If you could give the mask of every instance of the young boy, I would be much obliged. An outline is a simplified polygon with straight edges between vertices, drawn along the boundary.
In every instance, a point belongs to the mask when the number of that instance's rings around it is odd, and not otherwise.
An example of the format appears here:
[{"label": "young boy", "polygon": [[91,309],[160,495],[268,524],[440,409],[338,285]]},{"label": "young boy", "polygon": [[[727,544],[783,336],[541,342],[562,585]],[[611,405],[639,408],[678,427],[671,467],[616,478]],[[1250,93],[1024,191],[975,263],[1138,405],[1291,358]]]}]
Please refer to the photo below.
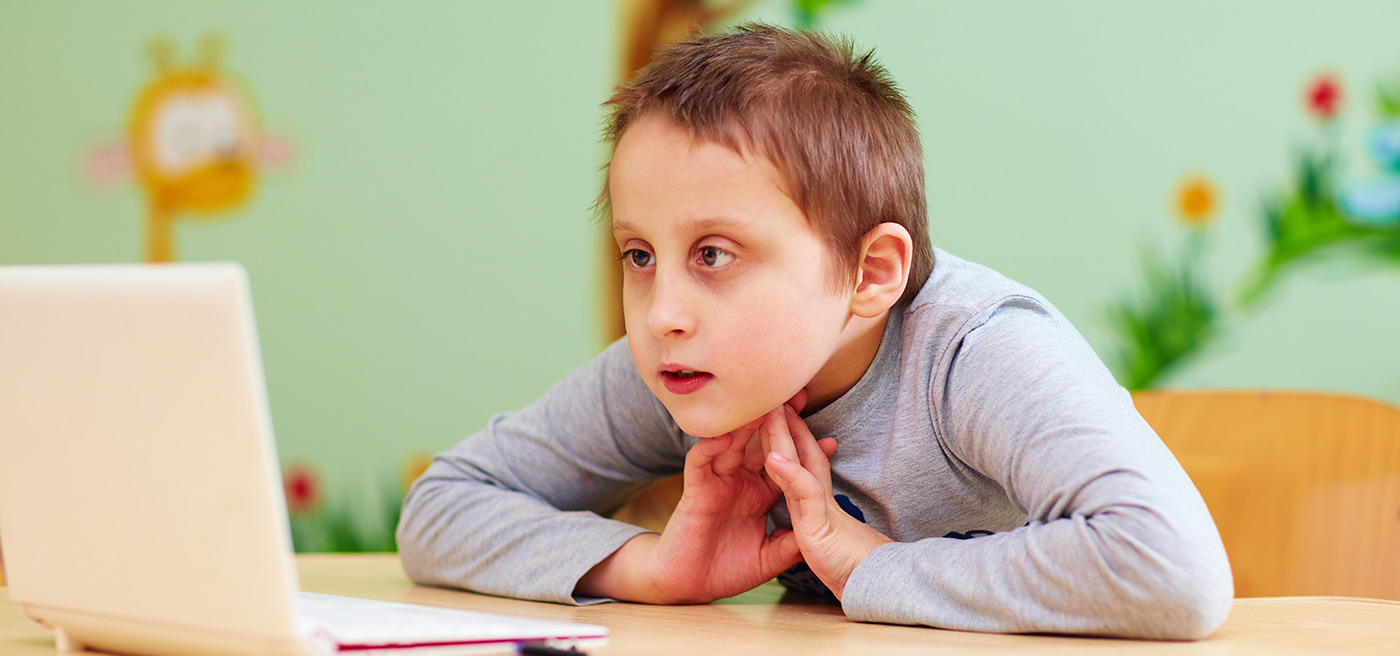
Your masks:
[{"label": "young boy", "polygon": [[[1035,291],[930,246],[926,230],[921,146],[909,107],[880,65],[823,36],[753,25],[670,47],[615,93],[607,139],[614,149],[601,202],[610,212],[624,272],[625,337],[521,411],[496,416],[484,430],[438,456],[407,497],[398,536],[404,570],[417,582],[562,603],[608,598],[657,603],[702,603],[748,590],[778,575],[792,589],[836,595],[850,619],[996,632],[1054,632],[1182,639],[1203,638],[1224,620],[1233,594],[1229,564],[1208,511],[1184,472],[1070,323]],[[647,482],[681,471],[685,493],[660,535],[603,517]]]}]

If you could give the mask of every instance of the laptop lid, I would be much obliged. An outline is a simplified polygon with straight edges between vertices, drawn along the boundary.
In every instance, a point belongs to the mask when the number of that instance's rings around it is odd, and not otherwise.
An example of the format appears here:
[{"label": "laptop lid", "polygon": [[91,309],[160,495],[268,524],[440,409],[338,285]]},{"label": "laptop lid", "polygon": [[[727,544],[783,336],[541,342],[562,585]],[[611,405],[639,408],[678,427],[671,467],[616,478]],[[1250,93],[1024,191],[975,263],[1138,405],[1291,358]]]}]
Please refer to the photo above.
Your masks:
[{"label": "laptop lid", "polygon": [[278,642],[294,637],[293,593],[297,585],[246,274],[238,264],[0,266],[0,542],[4,545],[10,596],[38,618],[85,616],[115,621],[156,624],[217,635]]}]

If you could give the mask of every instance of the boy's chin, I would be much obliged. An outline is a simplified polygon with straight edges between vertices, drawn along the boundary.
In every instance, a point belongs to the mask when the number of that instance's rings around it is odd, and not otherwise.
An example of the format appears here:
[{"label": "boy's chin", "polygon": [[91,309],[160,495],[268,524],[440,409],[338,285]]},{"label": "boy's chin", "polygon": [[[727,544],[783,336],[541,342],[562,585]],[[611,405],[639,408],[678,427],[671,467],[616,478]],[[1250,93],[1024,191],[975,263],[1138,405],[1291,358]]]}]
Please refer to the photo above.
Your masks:
[{"label": "boy's chin", "polygon": [[740,423],[733,423],[740,420],[732,417],[701,417],[678,415],[673,412],[672,417],[686,434],[696,437],[706,439],[720,437],[741,429],[753,423],[762,416]]},{"label": "boy's chin", "polygon": [[686,434],[703,439],[710,439],[723,436],[737,429],[737,427],[726,429],[718,428],[710,424],[703,423],[698,425],[687,426],[686,424],[678,421],[677,423]]}]

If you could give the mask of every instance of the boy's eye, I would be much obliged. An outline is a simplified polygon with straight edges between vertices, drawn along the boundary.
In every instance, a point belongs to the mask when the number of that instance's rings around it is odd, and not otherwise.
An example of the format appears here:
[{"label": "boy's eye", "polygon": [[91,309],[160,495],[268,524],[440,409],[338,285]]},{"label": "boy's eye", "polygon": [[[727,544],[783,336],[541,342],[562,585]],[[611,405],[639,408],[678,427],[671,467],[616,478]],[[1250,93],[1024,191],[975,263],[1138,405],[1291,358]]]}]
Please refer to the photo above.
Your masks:
[{"label": "boy's eye", "polygon": [[630,249],[622,254],[623,259],[632,266],[638,268],[645,268],[651,265],[653,261],[653,256],[648,252],[638,249]]},{"label": "boy's eye", "polygon": [[698,249],[697,254],[699,262],[706,267],[718,268],[724,266],[734,259],[734,255],[722,249],[711,246],[706,246]]}]

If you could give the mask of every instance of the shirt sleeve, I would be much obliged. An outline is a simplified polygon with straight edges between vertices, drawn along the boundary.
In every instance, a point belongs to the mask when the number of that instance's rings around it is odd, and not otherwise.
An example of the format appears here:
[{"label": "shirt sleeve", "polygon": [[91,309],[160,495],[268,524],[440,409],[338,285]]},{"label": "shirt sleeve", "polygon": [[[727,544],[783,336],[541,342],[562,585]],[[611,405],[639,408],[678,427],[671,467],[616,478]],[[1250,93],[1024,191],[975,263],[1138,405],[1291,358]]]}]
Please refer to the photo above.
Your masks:
[{"label": "shirt sleeve", "polygon": [[624,340],[620,340],[587,365],[567,376],[536,402],[516,412],[495,416],[486,428],[437,456],[405,498],[397,535],[401,561],[406,574],[416,582],[520,598],[565,603],[585,603],[592,600],[574,597],[573,588],[586,572],[644,529],[602,517],[648,481],[682,471],[687,439],[637,375]]},{"label": "shirt sleeve", "polygon": [[851,619],[994,632],[1049,632],[1192,640],[1209,634],[1225,620],[1233,594],[1231,571],[1221,540],[1203,500],[1177,461],[1134,408],[1130,395],[1115,382],[1092,350],[1062,316],[1033,299],[1018,296],[970,320],[961,337],[939,355],[930,387],[930,417],[940,448],[998,484],[1029,519],[1021,528],[974,539],[933,538],[880,546],[855,569],[846,586],[842,606]]}]

